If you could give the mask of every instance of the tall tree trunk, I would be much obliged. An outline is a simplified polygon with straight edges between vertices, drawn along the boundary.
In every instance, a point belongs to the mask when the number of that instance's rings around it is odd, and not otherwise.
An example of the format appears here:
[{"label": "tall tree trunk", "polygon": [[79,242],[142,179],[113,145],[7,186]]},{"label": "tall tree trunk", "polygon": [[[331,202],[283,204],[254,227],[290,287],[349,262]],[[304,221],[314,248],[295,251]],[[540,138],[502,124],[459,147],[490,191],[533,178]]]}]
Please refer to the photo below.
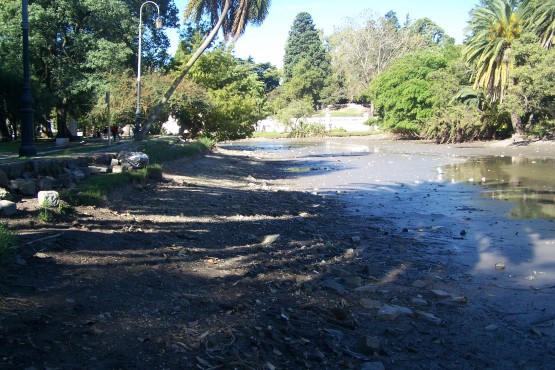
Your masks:
[{"label": "tall tree trunk", "polygon": [[150,113],[145,124],[139,133],[136,133],[135,138],[136,142],[142,140],[149,130],[153,123],[161,112],[164,106],[169,100],[190,69],[213,40],[219,30],[230,7],[230,0],[226,0],[223,10],[217,23],[201,45],[191,57],[182,70],[179,75],[174,81],[164,96]]},{"label": "tall tree trunk", "polygon": [[517,114],[515,113],[511,113],[511,123],[514,131],[516,135],[518,135],[522,136],[525,134],[525,130],[524,126],[522,122],[522,118]]},{"label": "tall tree trunk", "polygon": [[67,126],[67,113],[68,115],[67,108],[67,98],[63,98],[61,103],[57,106],[57,127],[58,131],[56,137],[57,138],[70,138],[71,134]]}]

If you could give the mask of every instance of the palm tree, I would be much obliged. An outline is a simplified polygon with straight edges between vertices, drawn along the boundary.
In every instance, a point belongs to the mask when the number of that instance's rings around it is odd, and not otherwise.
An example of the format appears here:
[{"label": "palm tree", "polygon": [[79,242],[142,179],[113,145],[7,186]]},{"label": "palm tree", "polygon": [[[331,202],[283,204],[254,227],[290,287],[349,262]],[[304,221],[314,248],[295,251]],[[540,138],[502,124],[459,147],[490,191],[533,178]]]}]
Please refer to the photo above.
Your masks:
[{"label": "palm tree", "polygon": [[[268,13],[270,4],[270,0],[235,0],[230,3],[230,7],[223,22],[222,29],[224,36],[226,40],[231,37],[235,41],[243,34],[248,24],[259,25],[263,22]],[[220,10],[223,5],[221,0],[190,0],[187,5],[184,12],[185,18],[193,20],[195,22],[200,22],[205,15],[209,15],[211,26],[214,26],[219,18]]]},{"label": "palm tree", "polygon": [[521,6],[523,11],[523,18],[527,27],[536,34],[542,45],[546,48],[550,48],[554,41],[555,33],[555,0],[524,0]]},{"label": "palm tree", "polygon": [[207,16],[213,28],[201,45],[190,58],[163,97],[150,113],[142,130],[135,135],[135,140],[142,140],[144,136],[149,130],[154,121],[160,113],[167,102],[193,65],[214,39],[221,27],[226,39],[232,38],[235,41],[243,34],[248,24],[260,25],[267,16],[271,0],[190,0],[185,10],[185,18],[199,22]]},{"label": "palm tree", "polygon": [[467,62],[476,66],[476,71],[474,77],[474,87],[485,89],[489,99],[493,101],[502,101],[506,91],[509,81],[511,62],[510,55],[512,42],[521,35],[523,23],[517,10],[518,0],[483,0],[481,5],[471,11],[471,18],[466,30],[468,34],[466,45],[463,50],[463,54]]}]

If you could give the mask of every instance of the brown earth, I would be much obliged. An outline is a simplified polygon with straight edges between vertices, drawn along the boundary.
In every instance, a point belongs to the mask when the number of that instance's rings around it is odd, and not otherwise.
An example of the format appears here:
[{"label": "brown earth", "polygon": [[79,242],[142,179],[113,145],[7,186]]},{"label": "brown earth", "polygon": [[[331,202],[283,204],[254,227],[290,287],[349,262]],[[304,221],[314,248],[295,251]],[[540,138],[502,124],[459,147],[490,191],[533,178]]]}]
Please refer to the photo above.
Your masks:
[{"label": "brown earth", "polygon": [[388,220],[348,215],[339,201],[296,190],[293,174],[280,170],[286,164],[233,151],[220,150],[200,157],[165,164],[164,181],[131,187],[112,195],[106,207],[77,207],[73,216],[57,215],[49,222],[42,221],[34,198],[21,202],[17,218],[2,221],[19,230],[19,252],[0,267],[0,369],[381,369],[549,369],[555,365],[555,341],[533,325],[516,324],[498,307],[481,305],[464,295],[464,282],[471,278],[459,267],[449,263],[449,259],[426,258],[435,248],[393,230]]}]

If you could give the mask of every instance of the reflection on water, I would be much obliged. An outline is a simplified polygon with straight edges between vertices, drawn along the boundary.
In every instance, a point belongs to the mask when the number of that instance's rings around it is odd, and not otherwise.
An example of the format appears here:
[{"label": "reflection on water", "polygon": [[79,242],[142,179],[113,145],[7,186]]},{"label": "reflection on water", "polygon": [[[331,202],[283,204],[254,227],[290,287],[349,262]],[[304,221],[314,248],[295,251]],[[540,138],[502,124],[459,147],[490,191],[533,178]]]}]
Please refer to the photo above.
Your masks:
[{"label": "reflection on water", "polygon": [[478,159],[473,159],[461,164],[451,165],[444,168],[444,178],[456,181],[465,181],[481,184],[485,189],[482,196],[488,198],[511,201],[516,205],[510,212],[510,218],[527,219],[555,219],[555,159],[538,159],[519,157],[486,157]]}]

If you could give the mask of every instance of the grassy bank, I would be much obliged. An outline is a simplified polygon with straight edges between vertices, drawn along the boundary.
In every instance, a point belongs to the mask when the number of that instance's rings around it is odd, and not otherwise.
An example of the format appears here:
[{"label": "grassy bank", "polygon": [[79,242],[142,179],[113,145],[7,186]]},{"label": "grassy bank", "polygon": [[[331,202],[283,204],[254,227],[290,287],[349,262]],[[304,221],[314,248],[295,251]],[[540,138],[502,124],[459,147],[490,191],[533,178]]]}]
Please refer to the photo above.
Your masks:
[{"label": "grassy bank", "polygon": [[123,187],[132,183],[137,184],[144,184],[150,179],[158,180],[162,179],[163,163],[181,158],[195,155],[203,152],[211,148],[215,143],[208,139],[202,139],[185,143],[180,142],[179,138],[175,137],[158,137],[144,141],[130,144],[129,151],[146,153],[149,158],[149,163],[146,167],[128,172],[114,173],[91,177],[79,183],[78,189],[64,192],[62,194],[62,198],[70,204],[75,205],[101,205],[105,202],[109,193],[119,188]]}]

